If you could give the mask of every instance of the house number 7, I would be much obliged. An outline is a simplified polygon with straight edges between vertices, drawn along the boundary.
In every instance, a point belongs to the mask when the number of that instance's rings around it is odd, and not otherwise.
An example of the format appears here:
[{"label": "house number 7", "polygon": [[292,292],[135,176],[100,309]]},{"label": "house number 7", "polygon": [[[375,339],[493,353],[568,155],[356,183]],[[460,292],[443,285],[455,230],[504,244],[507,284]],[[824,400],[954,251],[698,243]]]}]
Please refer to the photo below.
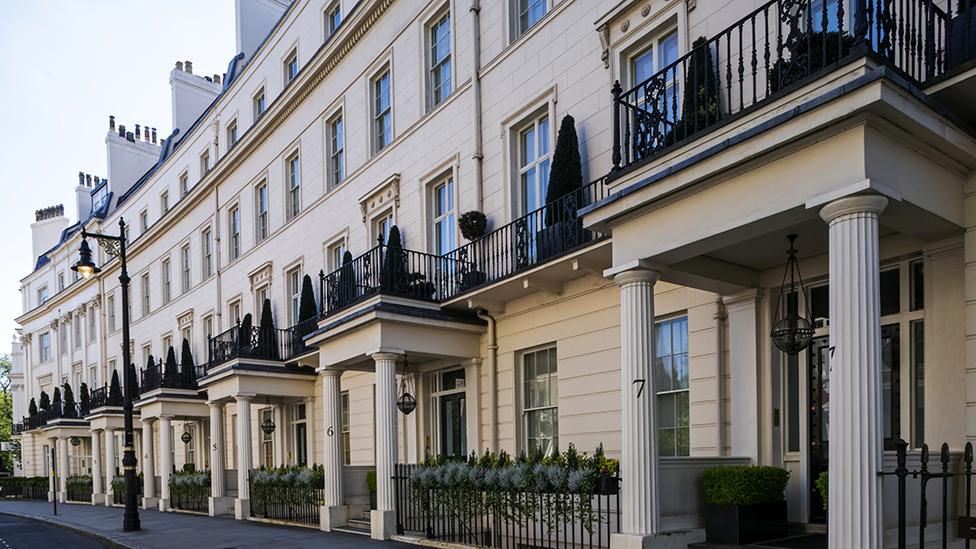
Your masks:
[{"label": "house number 7", "polygon": [[639,386],[636,398],[640,398],[645,384],[645,380],[643,379],[635,379],[632,383],[632,385],[640,383],[639,384]]}]

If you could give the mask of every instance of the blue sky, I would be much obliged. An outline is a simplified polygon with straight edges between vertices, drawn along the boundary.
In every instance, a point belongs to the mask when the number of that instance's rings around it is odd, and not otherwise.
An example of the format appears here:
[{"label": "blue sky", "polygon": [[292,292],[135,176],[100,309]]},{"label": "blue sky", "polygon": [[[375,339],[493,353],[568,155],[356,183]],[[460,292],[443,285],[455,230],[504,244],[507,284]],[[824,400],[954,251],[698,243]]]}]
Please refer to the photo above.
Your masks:
[{"label": "blue sky", "polygon": [[74,189],[79,171],[107,177],[105,139],[110,114],[129,128],[138,123],[157,127],[160,138],[168,134],[172,126],[169,74],[176,60],[192,60],[195,74],[223,73],[235,51],[234,0],[168,0],[164,2],[144,0],[12,0],[0,2],[0,167],[0,215],[5,260],[0,272],[0,353],[10,352],[7,344],[17,324],[12,320],[22,312],[19,281],[32,269],[30,225],[38,208],[63,203],[70,222],[76,222]]}]

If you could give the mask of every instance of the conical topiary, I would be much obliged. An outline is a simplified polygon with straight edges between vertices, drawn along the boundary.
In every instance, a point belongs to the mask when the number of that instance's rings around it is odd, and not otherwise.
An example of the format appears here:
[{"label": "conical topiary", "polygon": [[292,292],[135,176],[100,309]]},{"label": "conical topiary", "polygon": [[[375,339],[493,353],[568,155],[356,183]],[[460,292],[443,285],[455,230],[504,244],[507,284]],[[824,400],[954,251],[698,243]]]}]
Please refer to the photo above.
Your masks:
[{"label": "conical topiary", "polygon": [[252,334],[253,330],[252,323],[253,323],[251,313],[247,313],[240,322],[238,331],[239,331],[238,339],[239,343],[239,347],[242,352],[250,348],[252,344]]},{"label": "conical topiary", "polygon": [[63,404],[62,398],[62,394],[59,386],[54,388],[53,397],[52,401],[53,405],[57,406]]},{"label": "conical topiary", "polygon": [[343,307],[354,300],[356,296],[356,281],[355,272],[352,264],[353,260],[351,252],[347,250],[343,253],[342,265],[339,272],[338,281],[338,288],[337,295],[332,298],[333,305],[332,309],[338,309]]},{"label": "conical topiary", "polygon": [[109,394],[108,396],[110,405],[117,405],[122,402],[123,398],[122,390],[118,370],[113,370],[112,376],[109,388]]},{"label": "conical topiary", "polygon": [[180,369],[182,377],[182,380],[186,388],[191,388],[195,378],[195,369],[190,344],[188,340],[185,337],[182,342]]},{"label": "conical topiary", "polygon": [[150,353],[147,358],[146,369],[147,370],[149,370],[153,368],[156,364],[154,356]]},{"label": "conical topiary", "polygon": [[578,138],[573,117],[567,114],[561,121],[553,156],[547,189],[546,200],[547,206],[545,214],[545,222],[547,226],[576,217],[576,207],[565,208],[562,204],[554,207],[551,205],[564,196],[578,192],[583,186],[581,161]]},{"label": "conical topiary", "polygon": [[71,386],[66,382],[64,385],[64,411],[65,415],[72,418],[76,410],[76,405],[73,393]]},{"label": "conical topiary", "polygon": [[[128,378],[127,381],[131,382],[131,396],[134,398],[139,395],[139,387],[140,383],[138,377],[138,372],[136,367],[134,363],[130,363],[129,366]],[[148,362],[152,363],[152,356],[150,355]]]},{"label": "conical topiary", "polygon": [[266,298],[263,303],[260,321],[260,331],[259,340],[260,356],[273,360],[278,358],[277,335],[274,323],[270,299]]},{"label": "conical topiary", "polygon": [[403,249],[400,232],[397,226],[393,225],[389,230],[381,274],[381,289],[388,292],[403,292],[407,283],[407,257]]},{"label": "conical topiary", "polygon": [[29,416],[36,416],[38,412],[38,409],[34,398],[33,397],[30,399],[28,413],[29,411]]},{"label": "conical topiary", "polygon": [[311,277],[307,274],[303,276],[300,300],[298,322],[303,323],[317,317],[317,309],[314,296]]},{"label": "conical topiary", "polygon": [[676,121],[673,135],[664,141],[666,145],[680,140],[718,121],[720,114],[720,93],[718,80],[715,69],[712,51],[707,40],[700,36],[694,43],[685,78],[680,119]]},{"label": "conical topiary", "polygon": [[170,346],[167,353],[164,372],[164,380],[168,383],[175,383],[179,376],[179,369],[174,350],[172,346]]},{"label": "conical topiary", "polygon": [[87,413],[90,409],[90,392],[87,383],[82,382],[80,386],[80,406],[82,411]]},{"label": "conical topiary", "polygon": [[51,406],[50,397],[46,392],[42,390],[40,396],[40,400],[39,405],[41,410],[45,410],[46,411],[50,410]]}]

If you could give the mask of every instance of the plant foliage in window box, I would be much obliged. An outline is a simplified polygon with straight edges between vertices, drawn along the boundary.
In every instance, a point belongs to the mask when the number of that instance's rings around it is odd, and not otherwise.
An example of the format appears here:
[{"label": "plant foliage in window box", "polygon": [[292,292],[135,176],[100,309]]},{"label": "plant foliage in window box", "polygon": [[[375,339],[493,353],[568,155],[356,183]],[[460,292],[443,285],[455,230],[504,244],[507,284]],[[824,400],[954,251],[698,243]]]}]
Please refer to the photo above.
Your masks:
[{"label": "plant foliage in window box", "polygon": [[741,544],[762,541],[785,536],[787,532],[785,490],[789,477],[789,472],[781,468],[766,466],[719,466],[703,471],[702,476],[706,507],[706,537],[709,542]]}]

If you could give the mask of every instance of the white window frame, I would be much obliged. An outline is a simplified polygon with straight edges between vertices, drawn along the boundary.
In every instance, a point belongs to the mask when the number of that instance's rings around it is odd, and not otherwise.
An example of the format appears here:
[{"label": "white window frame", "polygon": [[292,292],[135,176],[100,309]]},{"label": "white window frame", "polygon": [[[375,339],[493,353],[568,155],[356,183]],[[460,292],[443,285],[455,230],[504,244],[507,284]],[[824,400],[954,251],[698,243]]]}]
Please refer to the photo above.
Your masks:
[{"label": "white window frame", "polygon": [[[370,124],[371,129],[370,133],[372,144],[371,149],[375,155],[389,146],[394,139],[393,112],[393,92],[392,67],[391,63],[385,63],[370,79],[370,111],[371,115]],[[380,104],[383,96],[383,84],[385,78],[387,103],[385,107]],[[389,126],[389,131],[385,130]]]},{"label": "white window frame", "polygon": [[[679,395],[683,393],[689,396],[689,411],[690,409],[690,348],[685,348],[684,353],[675,353],[673,346],[675,339],[673,335],[673,327],[676,322],[683,321],[685,328],[685,333],[684,337],[686,344],[690,347],[690,328],[687,314],[681,314],[672,317],[659,319],[655,323],[653,337],[657,338],[657,331],[659,327],[668,324],[672,325],[670,346],[672,346],[671,353],[666,357],[672,361],[683,354],[685,362],[688,368],[688,375],[689,381],[687,387],[666,389],[660,386],[657,387],[657,392],[655,396],[655,405],[659,411],[661,405],[659,400],[662,395]],[[690,455],[690,421],[684,427],[679,424],[676,410],[675,415],[675,426],[670,428],[675,432],[674,454],[663,454],[663,447],[660,443],[660,432],[666,428],[660,426],[660,417],[657,429],[658,450],[660,456],[685,456]],[[679,430],[687,430],[687,438],[689,442],[688,453],[681,453],[678,443],[677,434]],[[665,357],[655,356],[655,363]],[[656,345],[656,354],[660,353],[660,347]],[[655,365],[655,376],[659,367]]]},{"label": "white window frame", "polygon": [[180,249],[181,273],[181,293],[185,294],[189,292],[192,286],[191,257],[191,253],[190,242],[185,242]]},{"label": "white window frame", "polygon": [[335,272],[342,266],[342,257],[347,250],[346,237],[341,237],[328,244],[326,248],[327,252],[326,265],[329,273]]},{"label": "white window frame", "polygon": [[149,227],[148,216],[148,210],[144,210],[139,213],[140,229],[140,235],[146,233]]},{"label": "white window frame", "polygon": [[203,179],[210,171],[212,167],[210,161],[210,152],[209,147],[200,154],[200,179]]},{"label": "white window frame", "polygon": [[252,101],[253,117],[255,122],[261,118],[267,109],[267,98],[264,86],[261,86],[252,96]]},{"label": "white window frame", "polygon": [[75,314],[72,323],[72,347],[75,349],[81,347],[82,339],[82,328],[80,319],[79,315]]},{"label": "white window frame", "polygon": [[47,285],[44,285],[37,290],[38,306],[42,305],[50,298]]},{"label": "white window frame", "polygon": [[255,187],[255,236],[256,242],[261,242],[267,238],[270,234],[269,213],[269,191],[268,184],[266,179],[262,179]]},{"label": "white window frame", "polygon": [[[552,411],[555,415],[555,430],[550,448],[554,449],[558,448],[559,439],[558,360],[558,350],[556,344],[550,344],[523,350],[518,353],[518,369],[520,416],[520,424],[522,431],[520,438],[523,449],[527,452],[531,452],[533,448],[529,440],[529,425],[530,415],[537,412]],[[549,401],[547,405],[530,407],[526,391],[528,381],[526,371],[526,358],[531,355],[537,355],[544,352],[556,360],[556,367],[554,380],[552,369],[548,368],[549,377],[547,380],[549,387],[547,394]],[[550,387],[554,381],[556,385],[555,402],[552,402],[553,393]]]},{"label": "white window frame", "polygon": [[[307,465],[311,456],[310,449],[308,442],[310,435],[308,427],[308,417],[311,412],[305,402],[293,403],[291,418],[293,445],[294,465],[304,465],[299,462],[299,453],[298,451],[300,443],[297,433],[297,427],[300,423],[305,425],[305,440],[303,446],[305,450],[305,465]],[[298,412],[301,406],[305,406],[305,418],[299,418]]]},{"label": "white window frame", "polygon": [[[453,171],[440,177],[429,185],[430,223],[430,251],[435,255],[443,255],[456,249],[458,243],[457,204],[457,188]],[[445,223],[451,225],[447,228],[450,240],[446,248],[442,244],[440,226]],[[440,205],[441,188],[445,190],[445,195],[448,200],[448,207],[442,211]]]},{"label": "white window frame", "polygon": [[[513,42],[526,34],[540,21],[544,19],[553,8],[553,0],[510,0],[509,5],[511,35]],[[528,21],[528,17],[523,27],[522,13],[528,14],[530,9],[536,4],[541,4],[544,12],[533,21]],[[523,3],[525,7],[523,10]]]},{"label": "white window frame", "polygon": [[87,312],[88,317],[87,332],[88,337],[87,339],[89,344],[94,343],[96,339],[96,323],[97,317],[96,310],[94,307],[90,307]]},{"label": "white window frame", "polygon": [[326,41],[333,36],[340,26],[342,22],[341,4],[340,0],[336,0],[327,5],[323,12],[323,41]]},{"label": "white window frame", "polygon": [[180,189],[181,197],[184,197],[189,194],[189,177],[188,172],[184,170],[178,177],[178,185]]},{"label": "white window frame", "polygon": [[328,165],[327,173],[329,190],[336,188],[344,181],[346,172],[345,143],[345,124],[343,114],[343,109],[339,108],[331,117],[327,119],[326,126],[327,159]]},{"label": "white window frame", "polygon": [[283,87],[287,87],[298,75],[301,69],[299,63],[298,50],[297,46],[292,48],[283,61]]},{"label": "white window frame", "polygon": [[240,209],[239,204],[235,204],[228,209],[228,261],[234,261],[240,257],[241,253],[241,230]]},{"label": "white window frame", "polygon": [[[515,128],[513,150],[515,159],[516,181],[516,216],[523,216],[545,205],[549,174],[551,167],[554,144],[551,112],[546,109],[536,112]],[[531,131],[533,135],[533,158],[528,160],[522,142]],[[530,184],[537,195],[537,204],[529,204],[527,189]],[[546,148],[546,153],[539,153],[543,144]],[[545,169],[545,182],[540,174]]]},{"label": "white window frame", "polygon": [[226,128],[227,140],[227,149],[229,150],[237,143],[239,138],[238,131],[239,127],[237,118],[235,118],[228,123]]},{"label": "white window frame", "polygon": [[286,281],[287,291],[289,298],[289,307],[288,313],[290,325],[294,326],[298,324],[299,320],[301,302],[302,280],[302,267],[300,263],[286,271]]},{"label": "white window frame", "polygon": [[150,276],[149,272],[145,272],[140,276],[142,292],[142,297],[141,301],[142,305],[142,317],[148,316],[151,312],[151,297]]},{"label": "white window frame", "polygon": [[108,331],[113,332],[117,329],[116,318],[115,303],[114,294],[107,296],[106,300]]},{"label": "white window frame", "polygon": [[165,190],[160,193],[160,205],[161,213],[164,214],[168,212],[170,208],[169,201],[169,194],[168,190]]},{"label": "white window frame", "polygon": [[287,156],[285,160],[286,206],[286,217],[289,221],[295,218],[302,212],[301,179],[301,163],[300,150],[296,148],[292,153]]},{"label": "white window frame", "polygon": [[349,391],[347,390],[340,393],[340,407],[341,429],[343,456],[343,461],[344,465],[351,465],[351,413]]},{"label": "white window frame", "polygon": [[165,305],[171,301],[172,297],[171,263],[171,259],[167,257],[161,261],[162,294],[162,304]]},{"label": "white window frame", "polygon": [[212,228],[208,227],[201,232],[201,251],[203,260],[202,264],[203,274],[204,281],[213,275],[213,235]]},{"label": "white window frame", "polygon": [[[426,24],[424,33],[427,95],[427,111],[431,110],[445,101],[454,91],[453,57],[454,45],[453,19],[449,6],[445,4]],[[435,46],[439,44],[436,30],[442,23],[446,23],[447,29],[447,36],[442,38],[447,41],[448,52],[440,59],[435,58],[436,51]],[[445,67],[447,72],[446,85],[441,69]]]},{"label": "white window frame", "polygon": [[52,359],[51,344],[51,332],[42,332],[39,337],[39,354],[40,362],[43,363],[50,361]]}]

